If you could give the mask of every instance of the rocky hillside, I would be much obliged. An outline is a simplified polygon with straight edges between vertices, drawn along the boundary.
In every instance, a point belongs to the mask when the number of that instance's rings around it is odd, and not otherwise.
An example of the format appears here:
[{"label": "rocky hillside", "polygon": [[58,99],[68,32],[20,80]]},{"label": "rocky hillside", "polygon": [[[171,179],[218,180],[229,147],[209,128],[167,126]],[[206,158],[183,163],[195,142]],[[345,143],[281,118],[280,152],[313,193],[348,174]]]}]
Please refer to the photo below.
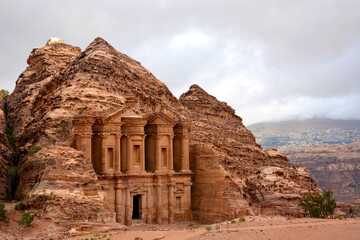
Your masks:
[{"label": "rocky hillside", "polygon": [[[157,79],[137,61],[117,51],[103,39],[97,37],[82,53],[79,48],[66,44],[62,40],[53,38],[49,40],[45,46],[33,49],[28,59],[29,66],[19,77],[14,91],[7,99],[7,119],[10,127],[17,138],[16,151],[20,179],[15,198],[24,200],[28,208],[37,209],[41,217],[106,221],[109,210],[104,201],[103,193],[99,187],[92,164],[86,160],[83,153],[73,148],[72,118],[80,114],[89,115],[114,111],[125,107],[125,96],[130,95],[134,96],[138,102],[134,108],[135,112],[142,115],[160,111],[177,120],[181,118],[191,121],[190,143],[191,147],[190,155],[192,168],[194,172],[193,198],[194,215],[201,220],[215,220],[216,216],[220,218],[232,218],[248,214],[284,214],[301,215],[296,202],[309,192],[318,191],[315,182],[310,178],[306,169],[300,168],[294,170],[287,162],[286,158],[275,151],[265,151],[256,143],[253,135],[243,126],[241,118],[235,115],[234,110],[226,104],[211,96],[198,86],[194,85],[178,99],[174,97],[165,84]],[[211,205],[216,201],[218,209]]]},{"label": "rocky hillside", "polygon": [[293,170],[287,162],[287,158],[281,155],[274,150],[264,151],[255,141],[253,134],[243,126],[242,120],[231,107],[205,92],[200,86],[192,85],[189,90],[181,96],[179,100],[190,111],[191,129],[190,135],[192,147],[190,152],[191,162],[195,173],[193,191],[193,200],[194,217],[201,219],[212,219],[216,216],[226,213],[229,218],[237,215],[258,213],[265,214],[288,214],[300,217],[301,213],[297,206],[297,201],[305,194],[317,190],[315,182],[310,177],[306,169]]},{"label": "rocky hillside", "polygon": [[312,176],[316,181],[321,189],[333,189],[335,200],[349,202],[351,203],[360,198],[360,142],[344,145],[322,145],[307,147],[282,152],[289,157],[289,160],[292,164],[306,166],[309,170]]},{"label": "rocky hillside", "polygon": [[11,197],[11,182],[8,176],[9,166],[10,168],[11,150],[5,133],[6,127],[5,108],[5,100],[0,98],[0,200],[7,199]]}]

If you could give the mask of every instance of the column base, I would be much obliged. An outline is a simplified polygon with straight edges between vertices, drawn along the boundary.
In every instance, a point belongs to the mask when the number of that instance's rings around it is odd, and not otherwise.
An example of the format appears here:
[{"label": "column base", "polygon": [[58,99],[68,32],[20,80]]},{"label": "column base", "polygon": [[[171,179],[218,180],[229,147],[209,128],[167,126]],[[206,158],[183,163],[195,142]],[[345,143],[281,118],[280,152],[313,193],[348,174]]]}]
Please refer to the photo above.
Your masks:
[{"label": "column base", "polygon": [[190,170],[180,170],[181,173],[192,173],[192,171]]}]

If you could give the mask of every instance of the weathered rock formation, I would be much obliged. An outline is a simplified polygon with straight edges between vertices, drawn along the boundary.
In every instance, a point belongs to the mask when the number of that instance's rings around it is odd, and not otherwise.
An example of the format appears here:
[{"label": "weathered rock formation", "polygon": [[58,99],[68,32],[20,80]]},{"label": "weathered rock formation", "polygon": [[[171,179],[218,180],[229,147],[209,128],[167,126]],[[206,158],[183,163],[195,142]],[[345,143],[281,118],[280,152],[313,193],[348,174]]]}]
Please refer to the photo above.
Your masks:
[{"label": "weathered rock formation", "polygon": [[257,213],[266,214],[288,214],[297,216],[302,215],[302,211],[298,208],[298,200],[310,192],[318,190],[315,183],[308,174],[306,169],[296,170],[290,167],[286,158],[274,150],[264,151],[255,141],[253,134],[245,128],[240,117],[236,115],[234,110],[224,102],[220,102],[197,85],[192,85],[189,90],[181,96],[179,100],[190,111],[191,129],[190,135],[193,146],[190,150],[190,156],[192,164],[192,169],[195,173],[193,191],[193,218],[211,222],[215,218],[234,218],[240,215]]},{"label": "weathered rock formation", "polygon": [[96,38],[82,53],[79,48],[69,45],[58,39],[52,39],[43,47],[33,49],[28,59],[29,66],[19,77],[14,91],[8,98],[7,108],[9,124],[18,139],[16,150],[20,158],[19,167],[20,181],[16,197],[25,200],[28,207],[37,208],[42,217],[84,219],[105,221],[114,219],[109,208],[104,200],[103,192],[98,183],[98,178],[90,161],[86,161],[84,153],[73,148],[74,136],[72,125],[74,117],[81,115],[96,116],[122,109],[126,110],[125,97],[131,94],[138,102],[133,108],[136,114],[145,116],[155,112],[161,112],[175,120],[187,120],[191,122],[190,135],[190,150],[191,168],[194,172],[192,197],[193,213],[196,220],[211,221],[257,213],[298,215],[297,201],[305,194],[319,190],[304,168],[293,169],[287,162],[286,158],[274,151],[264,152],[260,145],[256,144],[254,136],[244,126],[241,119],[231,107],[211,96],[195,84],[178,100],[161,81],[157,79],[137,61],[117,51],[101,38]]},{"label": "weathered rock formation", "polygon": [[10,164],[9,159],[10,161],[11,152],[9,144],[7,138],[5,134],[6,124],[6,120],[4,111],[5,105],[5,100],[0,98],[0,199],[8,199],[11,192],[10,180],[8,177],[7,169],[8,171]]},{"label": "weathered rock formation", "polygon": [[334,198],[338,201],[342,201],[351,203],[360,198],[360,165],[359,161],[360,157],[360,142],[344,145],[320,145],[301,148],[282,152],[289,157],[289,160],[292,164],[306,166],[309,170],[311,175],[316,181],[321,189],[332,189],[334,192]]}]

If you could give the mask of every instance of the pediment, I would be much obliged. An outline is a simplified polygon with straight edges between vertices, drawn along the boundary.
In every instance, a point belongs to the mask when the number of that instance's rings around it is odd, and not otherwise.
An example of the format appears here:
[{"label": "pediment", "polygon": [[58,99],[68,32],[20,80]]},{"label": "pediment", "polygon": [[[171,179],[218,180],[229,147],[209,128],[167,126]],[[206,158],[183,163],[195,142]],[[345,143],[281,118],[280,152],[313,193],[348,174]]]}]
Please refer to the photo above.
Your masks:
[{"label": "pediment", "polygon": [[161,125],[175,125],[175,122],[168,116],[162,113],[154,113],[148,117],[148,124]]},{"label": "pediment", "polygon": [[125,111],[125,109],[121,109],[117,110],[105,116],[104,121],[104,123],[121,122],[121,118],[123,114]]}]

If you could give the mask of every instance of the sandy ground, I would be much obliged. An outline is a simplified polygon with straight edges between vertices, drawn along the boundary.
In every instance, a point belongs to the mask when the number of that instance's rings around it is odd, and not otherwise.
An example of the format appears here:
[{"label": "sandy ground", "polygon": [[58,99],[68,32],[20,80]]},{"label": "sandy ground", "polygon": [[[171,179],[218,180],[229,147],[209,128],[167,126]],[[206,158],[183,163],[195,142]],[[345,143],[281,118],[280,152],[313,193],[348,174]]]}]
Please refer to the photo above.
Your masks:
[{"label": "sandy ground", "polygon": [[[298,219],[282,217],[246,217],[244,222],[240,222],[239,219],[235,219],[235,224],[229,221],[211,225],[204,225],[193,223],[183,223],[156,225],[135,224],[127,229],[123,230],[108,231],[106,225],[99,227],[106,231],[103,233],[93,234],[66,238],[72,240],[97,240],[101,239],[108,240],[128,239],[149,240],[160,239],[171,240],[194,239],[209,240],[215,239],[228,240],[246,239],[263,240],[316,240],[360,240],[360,218],[344,219],[312,219],[306,218]],[[16,238],[25,240],[36,239],[48,240],[52,238],[56,240],[60,239],[64,239],[70,228],[75,224],[82,226],[83,223],[71,222],[53,222],[49,220],[40,220],[36,218],[30,227],[18,226],[17,222],[21,217],[23,211],[17,211],[13,210],[15,204],[7,202],[6,207],[8,215],[11,219],[9,223],[0,222],[0,240],[10,239],[12,240]]]},{"label": "sandy ground", "polygon": [[[182,224],[164,225],[158,226],[154,225],[146,226],[147,225],[134,226],[126,231],[114,232],[110,235],[106,234],[91,235],[71,238],[69,239],[83,239],[87,238],[102,239],[135,239],[139,237],[144,240],[162,239],[171,240],[189,239],[193,240],[197,239],[208,240],[212,239],[231,240],[239,239],[270,240],[313,240],[360,240],[360,219],[310,219],[306,218],[300,219],[290,219],[282,217],[249,217],[243,222],[239,223],[238,221],[235,223],[225,222],[213,225],[196,225]],[[211,230],[206,230],[206,227],[211,227]]]}]

